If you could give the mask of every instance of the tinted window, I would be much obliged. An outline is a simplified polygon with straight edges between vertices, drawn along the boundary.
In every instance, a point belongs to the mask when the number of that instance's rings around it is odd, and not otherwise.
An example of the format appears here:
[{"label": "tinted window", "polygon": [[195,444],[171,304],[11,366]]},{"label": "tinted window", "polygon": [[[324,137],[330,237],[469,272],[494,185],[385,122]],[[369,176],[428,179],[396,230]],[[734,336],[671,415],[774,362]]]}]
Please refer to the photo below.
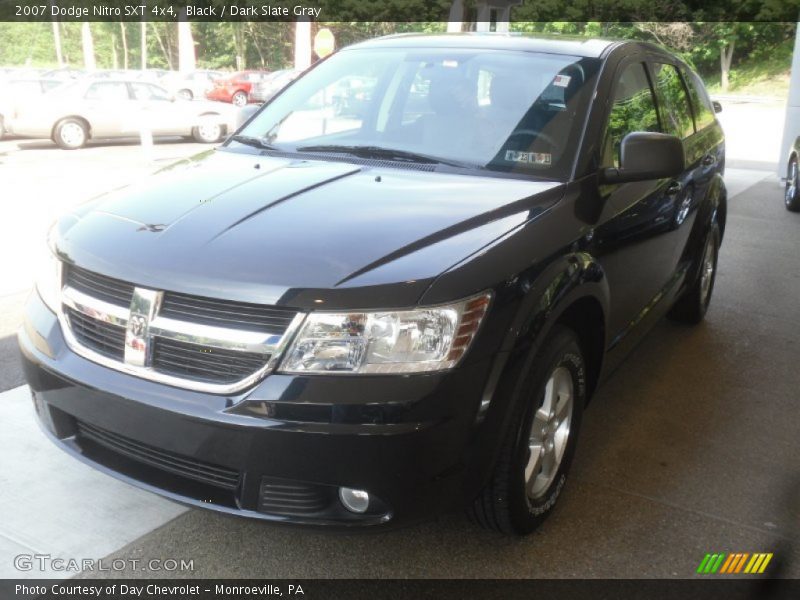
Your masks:
[{"label": "tinted window", "polygon": [[691,110],[685,87],[677,68],[669,64],[655,63],[653,66],[657,92],[663,105],[663,114],[665,125],[665,132],[675,135],[683,140],[694,133],[694,129]]},{"label": "tinted window", "polygon": [[714,122],[715,118],[711,102],[699,77],[694,73],[683,69],[684,78],[687,83],[694,112],[697,132]]},{"label": "tinted window", "polygon": [[87,99],[107,101],[121,101],[129,99],[127,84],[123,82],[108,82],[106,83],[95,83],[90,86],[86,93],[85,98]]},{"label": "tinted window", "polygon": [[639,131],[660,131],[655,101],[643,63],[632,63],[625,68],[616,84],[612,106],[604,139],[602,161],[603,166],[619,166],[619,154],[621,141],[629,133]]}]

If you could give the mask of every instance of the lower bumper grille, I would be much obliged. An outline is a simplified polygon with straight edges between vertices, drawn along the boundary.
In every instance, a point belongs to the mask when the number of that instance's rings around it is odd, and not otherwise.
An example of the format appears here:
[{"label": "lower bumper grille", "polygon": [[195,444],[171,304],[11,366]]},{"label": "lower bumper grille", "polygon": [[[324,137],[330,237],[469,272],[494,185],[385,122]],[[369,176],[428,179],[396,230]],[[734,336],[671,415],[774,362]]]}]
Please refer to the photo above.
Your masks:
[{"label": "lower bumper grille", "polygon": [[126,457],[162,470],[226,490],[235,490],[239,483],[239,472],[233,469],[196,460],[192,458],[156,448],[81,421],[76,422],[79,437],[89,440]]},{"label": "lower bumper grille", "polygon": [[318,513],[329,507],[333,499],[334,488],[330,486],[263,477],[261,481],[258,505],[258,512],[286,515],[303,516]]}]

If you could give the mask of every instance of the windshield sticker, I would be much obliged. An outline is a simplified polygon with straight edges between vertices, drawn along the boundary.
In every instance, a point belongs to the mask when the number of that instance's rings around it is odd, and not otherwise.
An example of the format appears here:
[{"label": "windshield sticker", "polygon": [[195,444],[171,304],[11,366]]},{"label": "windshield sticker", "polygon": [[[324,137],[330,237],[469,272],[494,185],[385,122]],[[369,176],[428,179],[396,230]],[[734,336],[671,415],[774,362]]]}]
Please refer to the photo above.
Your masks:
[{"label": "windshield sticker", "polygon": [[446,68],[457,68],[458,66],[458,61],[454,60],[445,60],[442,62],[442,66]]},{"label": "windshield sticker", "polygon": [[569,84],[572,77],[560,74],[555,76],[553,80],[553,85],[557,87],[568,87]]},{"label": "windshield sticker", "polygon": [[542,165],[551,165],[551,153],[520,152],[519,151],[507,150],[505,156],[505,161]]}]

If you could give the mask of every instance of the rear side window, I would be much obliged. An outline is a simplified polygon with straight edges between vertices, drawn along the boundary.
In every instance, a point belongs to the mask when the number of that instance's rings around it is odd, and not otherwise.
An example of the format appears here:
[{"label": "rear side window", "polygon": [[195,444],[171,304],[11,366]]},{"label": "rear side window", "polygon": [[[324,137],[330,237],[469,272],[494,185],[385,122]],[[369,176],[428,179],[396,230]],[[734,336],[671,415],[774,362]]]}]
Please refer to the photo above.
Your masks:
[{"label": "rear side window", "polygon": [[629,133],[639,131],[648,131],[655,132],[660,131],[658,116],[651,86],[643,63],[633,63],[625,67],[616,84],[613,101],[605,134],[602,152],[602,166],[619,166],[620,144],[623,138]]},{"label": "rear side window", "polygon": [[105,82],[101,83],[94,83],[88,89],[85,95],[85,99],[107,101],[124,101],[129,99],[127,84],[123,82]]},{"label": "rear side window", "polygon": [[703,84],[699,77],[694,73],[686,69],[682,69],[688,88],[691,101],[694,111],[696,131],[699,131],[714,122],[715,118],[711,101],[706,92]]},{"label": "rear side window", "polygon": [[692,114],[685,86],[677,68],[672,64],[653,63],[654,75],[658,96],[664,108],[663,113],[665,125],[665,131],[682,139],[686,138],[694,133]]}]

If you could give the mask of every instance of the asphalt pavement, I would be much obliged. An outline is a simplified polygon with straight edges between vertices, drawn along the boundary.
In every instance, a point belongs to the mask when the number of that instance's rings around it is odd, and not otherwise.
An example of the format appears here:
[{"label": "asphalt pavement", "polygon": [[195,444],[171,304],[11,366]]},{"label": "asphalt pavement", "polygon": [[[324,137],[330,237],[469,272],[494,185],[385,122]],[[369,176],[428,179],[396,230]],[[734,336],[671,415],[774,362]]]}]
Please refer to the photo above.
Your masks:
[{"label": "asphalt pavement", "polygon": [[[691,577],[706,552],[775,552],[773,574],[800,577],[800,419],[797,409],[800,372],[795,365],[800,343],[800,271],[797,267],[800,216],[782,209],[782,188],[772,170],[739,169],[729,160],[729,216],[713,301],[705,322],[695,328],[661,322],[597,394],[585,418],[571,478],[552,517],[534,535],[521,540],[483,531],[459,513],[393,532],[345,535],[265,524],[198,510],[185,510],[117,482],[102,488],[107,510],[100,509],[95,491],[112,479],[81,466],[79,487],[70,483],[72,475],[62,475],[49,496],[79,518],[94,522],[93,537],[58,546],[54,534],[80,536],[79,526],[34,511],[18,498],[11,472],[26,472],[24,455],[13,470],[8,462],[0,470],[4,521],[39,522],[38,542],[20,540],[26,547],[45,552],[71,552],[79,557],[192,559],[194,570],[170,573],[175,577]],[[5,240],[3,275],[18,283],[0,294],[0,392],[0,422],[1,439],[27,441],[39,449],[49,444],[33,426],[33,410],[25,399],[13,339],[32,269],[18,264],[35,245],[30,236],[45,234],[49,203],[34,205],[44,192],[78,196],[77,177],[102,171],[102,180],[88,186],[132,180],[158,163],[196,152],[197,145],[179,143],[156,145],[155,156],[143,159],[137,146],[104,145],[73,154],[45,147],[21,149],[14,141],[0,143],[0,180],[26,199],[12,208],[25,226],[9,232],[18,243]],[[41,451],[37,468],[61,471],[73,460]],[[129,568],[100,576],[163,577],[164,573]],[[75,487],[86,488],[85,500],[75,495]],[[46,540],[49,530],[54,532],[52,546]]]}]

